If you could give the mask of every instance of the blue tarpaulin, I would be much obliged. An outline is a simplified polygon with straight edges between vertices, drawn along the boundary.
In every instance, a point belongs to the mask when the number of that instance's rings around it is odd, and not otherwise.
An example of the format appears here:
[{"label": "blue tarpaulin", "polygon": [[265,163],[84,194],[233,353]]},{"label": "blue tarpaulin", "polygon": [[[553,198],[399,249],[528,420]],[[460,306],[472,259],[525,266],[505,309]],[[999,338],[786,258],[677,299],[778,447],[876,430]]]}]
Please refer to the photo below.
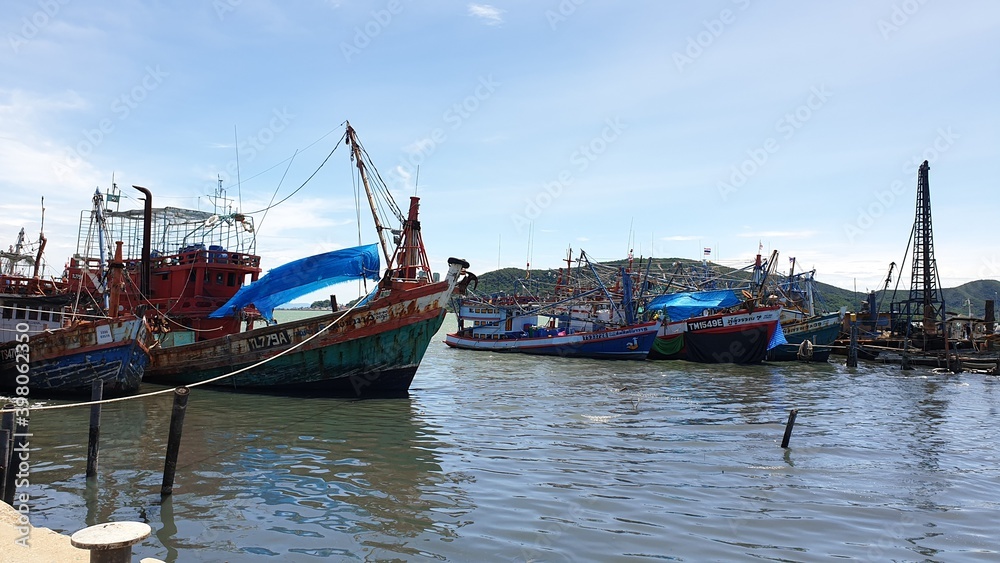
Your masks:
[{"label": "blue tarpaulin", "polygon": [[719,290],[715,291],[693,292],[685,292],[661,295],[655,298],[649,303],[647,310],[665,312],[670,321],[678,321],[701,315],[706,310],[712,311],[737,305],[740,301],[732,290]]},{"label": "blue tarpaulin", "polygon": [[364,278],[379,280],[380,263],[377,245],[371,244],[310,256],[275,268],[250,285],[242,287],[228,302],[211,314],[209,318],[222,318],[231,316],[252,303],[266,320],[271,320],[274,308],[307,294],[341,282]]},{"label": "blue tarpaulin", "polygon": [[767,349],[770,350],[780,345],[784,345],[788,343],[785,336],[780,322],[778,322],[776,329],[768,345]]}]

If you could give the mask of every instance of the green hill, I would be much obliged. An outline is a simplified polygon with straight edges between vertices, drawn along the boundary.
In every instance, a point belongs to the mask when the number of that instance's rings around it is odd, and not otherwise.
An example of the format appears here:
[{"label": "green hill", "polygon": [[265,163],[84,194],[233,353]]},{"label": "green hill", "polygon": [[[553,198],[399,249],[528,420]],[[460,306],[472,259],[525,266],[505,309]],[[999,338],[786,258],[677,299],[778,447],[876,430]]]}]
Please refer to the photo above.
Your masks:
[{"label": "green hill", "polygon": [[[480,274],[477,295],[488,295],[503,292],[510,294],[540,293],[539,288],[551,287],[558,278],[558,270],[530,269],[530,275],[525,276],[525,269],[505,268]],[[1000,294],[1000,280],[979,280],[943,290],[948,313],[968,315],[966,300],[971,300],[972,315],[980,317],[984,316],[986,299],[996,299]],[[816,282],[816,296],[818,307],[832,312],[846,306],[849,311],[860,311],[866,295],[862,292],[855,292],[820,282]],[[662,259],[653,258],[651,271],[655,276],[668,278],[681,266],[685,271],[700,270],[703,264],[695,260],[674,258]],[[720,275],[737,279],[749,279],[749,272],[709,263],[712,269]],[[880,290],[877,295],[882,311],[887,310],[892,294],[891,288],[885,298]],[[620,266],[625,264],[625,260],[602,262],[602,266]],[[895,296],[896,302],[907,298],[907,291],[900,289]],[[637,260],[633,266],[637,270],[639,266]],[[676,274],[675,279],[684,277]]]}]

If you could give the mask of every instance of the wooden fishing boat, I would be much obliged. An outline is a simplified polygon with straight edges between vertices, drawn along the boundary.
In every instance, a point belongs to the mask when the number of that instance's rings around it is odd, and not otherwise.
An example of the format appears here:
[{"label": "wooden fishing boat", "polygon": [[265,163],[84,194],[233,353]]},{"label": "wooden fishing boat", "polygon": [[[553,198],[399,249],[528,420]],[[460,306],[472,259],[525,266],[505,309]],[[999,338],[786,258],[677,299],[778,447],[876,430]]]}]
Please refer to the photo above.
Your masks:
[{"label": "wooden fishing boat", "polygon": [[[93,382],[103,381],[105,396],[125,395],[137,392],[150,357],[146,341],[148,335],[145,320],[140,316],[128,315],[122,318],[92,321],[80,321],[64,327],[32,334],[26,331],[18,334],[31,335],[22,342],[17,338],[0,345],[0,389],[12,391],[24,384],[32,395],[90,395]],[[26,307],[29,314],[34,310]]]},{"label": "wooden fishing boat", "polygon": [[65,280],[44,280],[37,274],[45,238],[40,236],[42,242],[35,260],[34,274],[29,277],[14,274],[13,261],[0,277],[0,389],[7,391],[25,388],[33,395],[90,395],[93,382],[102,380],[105,393],[110,396],[134,393],[138,390],[149,358],[147,326],[141,314],[102,316],[99,309],[89,309],[91,320],[84,320],[74,312],[74,295],[68,292]]},{"label": "wooden fishing boat", "polygon": [[[125,269],[134,281],[128,303],[148,302],[157,340],[147,372],[148,381],[174,385],[204,383],[236,391],[352,397],[405,396],[431,338],[444,321],[445,307],[469,264],[453,257],[443,280],[434,279],[422,239],[418,197],[411,197],[408,214],[404,217],[376,172],[370,179],[367,169],[374,168],[349,123],[344,135],[372,210],[379,243],[303,258],[260,276],[260,257],[255,254],[252,216],[227,211],[221,183],[215,213],[169,208],[152,210],[150,193],[145,188],[147,210],[107,214],[116,236],[142,232],[141,242],[134,234],[129,246],[134,249]],[[273,324],[274,307],[330,285],[351,279],[378,281],[362,302],[346,310],[289,323]],[[382,225],[378,209],[389,210],[401,224],[396,230]],[[379,248],[387,263],[383,274],[379,262]],[[83,269],[87,261],[80,259],[76,265]],[[147,226],[136,230],[136,220]]]},{"label": "wooden fishing boat", "polygon": [[650,360],[685,360],[702,363],[726,363],[747,364],[760,363],[766,356],[768,349],[784,342],[779,323],[781,308],[776,306],[753,308],[745,306],[731,289],[705,292],[685,292],[663,295],[651,300],[647,308],[650,313],[658,314],[662,324],[648,356]]},{"label": "wooden fishing boat", "polygon": [[458,305],[459,330],[446,336],[445,342],[448,346],[459,349],[582,358],[644,360],[655,340],[659,323],[655,321],[642,322],[637,319],[637,304],[634,299],[635,275],[630,268],[621,268],[615,276],[616,286],[609,291],[583,252],[580,261],[585,261],[594,276],[586,282],[587,287],[571,287],[568,282],[570,257],[567,258],[566,279],[560,269],[559,280],[553,290],[554,300],[547,302],[535,300],[528,301],[509,299],[486,302],[480,299],[465,299]]},{"label": "wooden fishing boat", "polygon": [[[600,323],[591,323],[579,330],[566,322],[559,322],[559,317],[540,314],[517,314],[511,309],[483,306],[473,301],[461,303],[459,315],[460,323],[480,323],[447,335],[445,341],[448,346],[461,349],[500,352],[516,352],[528,354],[603,359],[622,359],[643,360],[649,352],[658,331],[659,322],[651,321],[616,327],[602,327]],[[484,321],[480,314],[471,311],[485,311],[491,316]]]}]

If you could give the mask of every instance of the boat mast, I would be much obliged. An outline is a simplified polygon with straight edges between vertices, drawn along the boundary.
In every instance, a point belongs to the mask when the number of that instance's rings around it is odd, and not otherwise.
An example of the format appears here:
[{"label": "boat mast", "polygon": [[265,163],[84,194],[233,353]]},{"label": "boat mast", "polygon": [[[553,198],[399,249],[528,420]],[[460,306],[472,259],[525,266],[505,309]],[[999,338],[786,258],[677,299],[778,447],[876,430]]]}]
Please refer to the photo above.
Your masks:
[{"label": "boat mast", "polygon": [[32,277],[36,279],[39,278],[43,253],[47,243],[47,239],[44,235],[44,218],[45,214],[44,197],[41,197],[41,219],[39,235],[39,246],[36,254],[34,268]]},{"label": "boat mast", "polygon": [[15,273],[17,263],[21,260],[21,254],[24,246],[25,232],[23,228],[22,228],[19,233],[17,241],[13,249],[12,254],[8,259],[7,275],[14,275]]},{"label": "boat mast", "polygon": [[[99,260],[99,276],[104,279],[106,270],[106,250],[104,237],[105,225],[105,221],[103,205],[103,196],[98,188],[93,196],[94,210],[94,216],[98,232]],[[110,305],[107,289],[107,280],[105,279],[102,291],[102,300],[103,308],[106,312]]]},{"label": "boat mast", "polygon": [[348,122],[346,122],[346,142],[351,146],[353,158],[357,167],[369,202],[383,254],[386,261],[387,267],[391,265],[392,255],[389,251],[387,240],[384,232],[387,228],[383,226],[379,218],[376,205],[366,172],[363,157],[362,159],[361,148],[357,141],[355,132]]}]

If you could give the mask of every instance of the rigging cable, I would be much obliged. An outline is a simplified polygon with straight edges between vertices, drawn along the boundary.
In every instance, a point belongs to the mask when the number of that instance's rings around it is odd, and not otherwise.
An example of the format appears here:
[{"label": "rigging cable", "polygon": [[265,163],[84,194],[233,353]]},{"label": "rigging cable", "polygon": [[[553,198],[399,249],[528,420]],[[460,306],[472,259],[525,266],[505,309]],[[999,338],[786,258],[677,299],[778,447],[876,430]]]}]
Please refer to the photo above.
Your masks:
[{"label": "rigging cable", "polygon": [[243,213],[249,215],[265,212],[270,209],[276,207],[289,199],[304,187],[319,172],[332,156],[333,154],[340,145],[340,141],[339,141],[314,172],[297,188],[287,196],[281,200],[262,209]]}]

